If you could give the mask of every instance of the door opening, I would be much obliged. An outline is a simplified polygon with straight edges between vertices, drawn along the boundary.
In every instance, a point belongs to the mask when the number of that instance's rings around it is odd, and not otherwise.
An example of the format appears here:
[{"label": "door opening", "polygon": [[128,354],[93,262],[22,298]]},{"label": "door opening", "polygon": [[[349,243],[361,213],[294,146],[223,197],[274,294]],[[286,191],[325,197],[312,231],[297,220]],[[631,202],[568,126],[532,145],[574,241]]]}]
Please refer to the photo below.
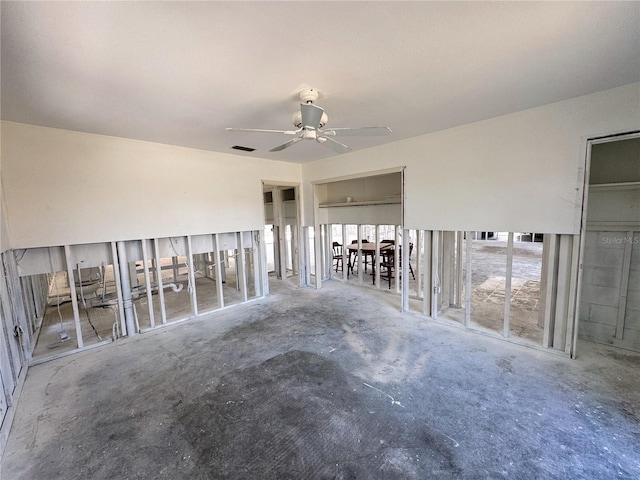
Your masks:
[{"label": "door opening", "polygon": [[631,134],[589,141],[582,229],[581,265],[578,281],[578,339],[614,346],[640,352],[640,167],[640,132]]},{"label": "door opening", "polygon": [[291,281],[298,285],[302,285],[301,266],[301,259],[299,245],[300,228],[299,223],[299,198],[297,185],[283,185],[263,184],[263,191],[265,218],[264,240],[267,275],[271,278]]}]

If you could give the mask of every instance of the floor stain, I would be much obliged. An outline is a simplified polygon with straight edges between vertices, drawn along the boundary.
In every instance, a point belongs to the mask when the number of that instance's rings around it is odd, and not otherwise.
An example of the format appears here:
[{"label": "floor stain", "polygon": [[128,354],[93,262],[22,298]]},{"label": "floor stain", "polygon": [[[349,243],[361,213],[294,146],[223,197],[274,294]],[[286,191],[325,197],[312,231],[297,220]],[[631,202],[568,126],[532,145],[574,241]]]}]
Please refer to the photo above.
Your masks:
[{"label": "floor stain", "polygon": [[337,363],[319,355],[301,351],[291,351],[272,358],[257,366],[235,371],[224,377],[215,392],[200,397],[179,409],[178,417],[196,453],[196,468],[192,475],[197,478],[424,478],[436,471],[445,478],[457,472],[451,442],[440,434],[423,426],[407,428],[391,411],[400,408],[370,389],[364,388],[361,380],[345,373]]}]

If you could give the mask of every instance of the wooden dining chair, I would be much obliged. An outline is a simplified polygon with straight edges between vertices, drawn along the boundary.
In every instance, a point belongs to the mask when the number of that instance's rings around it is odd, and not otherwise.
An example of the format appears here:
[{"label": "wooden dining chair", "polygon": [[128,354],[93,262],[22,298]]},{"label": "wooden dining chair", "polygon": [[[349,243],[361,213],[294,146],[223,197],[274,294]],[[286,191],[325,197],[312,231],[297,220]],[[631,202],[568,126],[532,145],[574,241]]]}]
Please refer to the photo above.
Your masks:
[{"label": "wooden dining chair", "polygon": [[[349,259],[349,263],[348,267],[349,267],[351,273],[353,273],[353,268],[356,262],[355,260],[358,258],[358,250],[350,250]],[[369,252],[364,252],[363,250],[362,255],[364,266],[364,270],[367,274],[367,267],[369,262],[373,263],[373,254]],[[368,239],[363,239],[362,244],[370,243]],[[358,244],[358,240],[354,240],[350,243],[353,245]]]},{"label": "wooden dining chair", "polygon": [[[358,252],[355,250],[351,250],[350,248],[348,255],[348,273],[353,274],[353,270],[356,257],[357,259]],[[358,240],[354,240],[350,243],[353,245],[358,243]]]},{"label": "wooden dining chair", "polygon": [[343,271],[343,245],[338,242],[334,241],[332,245],[333,255],[333,265],[336,272]]},{"label": "wooden dining chair", "polygon": [[[386,249],[381,251],[380,274],[380,278],[388,280],[389,289],[391,289],[391,280],[396,277],[394,276],[395,266],[395,258],[394,249]],[[401,273],[402,259],[402,250],[400,247],[398,254],[399,263],[398,267]],[[414,280],[415,280],[415,275],[410,260],[408,262],[409,270]],[[413,250],[413,243],[409,243],[409,259]]]},{"label": "wooden dining chair", "polygon": [[395,256],[394,249],[386,249],[380,252],[380,262],[379,266],[380,272],[380,280],[386,279],[388,281],[389,289],[391,289],[391,279],[394,278],[394,270]]},{"label": "wooden dining chair", "polygon": [[413,243],[410,243],[409,246],[409,255],[408,264],[410,272],[414,280],[415,280],[415,276],[410,260],[412,254],[413,248],[414,247]]}]

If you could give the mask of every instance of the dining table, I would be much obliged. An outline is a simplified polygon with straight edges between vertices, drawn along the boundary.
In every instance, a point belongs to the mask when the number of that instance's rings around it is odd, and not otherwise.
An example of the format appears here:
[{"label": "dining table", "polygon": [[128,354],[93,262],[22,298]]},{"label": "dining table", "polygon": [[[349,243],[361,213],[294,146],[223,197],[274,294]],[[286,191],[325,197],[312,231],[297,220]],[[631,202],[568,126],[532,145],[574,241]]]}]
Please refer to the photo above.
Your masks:
[{"label": "dining table", "polygon": [[[375,284],[376,246],[376,242],[362,242],[359,249],[357,243],[348,244],[346,247],[349,252],[349,259],[347,271],[347,279],[349,276],[349,272],[353,271],[353,265],[351,261],[351,254],[360,252],[364,257],[368,255],[372,260],[372,274],[374,278],[374,282]],[[394,243],[382,242],[380,245],[380,252],[386,252],[394,249]],[[366,260],[365,262],[365,269],[366,267]]]}]

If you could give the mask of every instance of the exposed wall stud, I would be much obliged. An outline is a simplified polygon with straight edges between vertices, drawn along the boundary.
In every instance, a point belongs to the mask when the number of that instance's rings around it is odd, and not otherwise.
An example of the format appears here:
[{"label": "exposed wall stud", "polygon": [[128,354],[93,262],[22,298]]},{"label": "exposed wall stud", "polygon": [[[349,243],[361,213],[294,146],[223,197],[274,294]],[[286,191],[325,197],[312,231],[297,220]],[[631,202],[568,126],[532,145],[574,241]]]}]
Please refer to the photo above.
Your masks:
[{"label": "exposed wall stud", "polygon": [[402,238],[401,237],[400,226],[395,224],[394,229],[394,237],[395,241],[394,256],[394,264],[393,262],[395,272],[394,279],[394,288],[397,294],[401,292],[400,283],[400,276],[397,269],[400,264],[400,250]]},{"label": "exposed wall stud", "polygon": [[241,292],[242,298],[245,302],[248,300],[247,289],[246,268],[245,263],[245,256],[243,235],[241,231],[237,233],[237,248],[236,263],[236,267],[238,278],[239,287]]},{"label": "exposed wall stud", "polygon": [[465,326],[468,328],[471,324],[471,304],[472,282],[472,232],[467,230],[466,234],[465,245],[466,257],[465,261],[466,265],[465,292]]},{"label": "exposed wall stud", "polygon": [[358,249],[357,254],[358,276],[358,283],[363,284],[364,265],[362,249],[363,231],[363,225],[359,224],[357,227],[357,231]]},{"label": "exposed wall stud", "polygon": [[[419,295],[421,294],[422,286],[422,263],[423,255],[426,255],[426,242],[424,248],[422,240],[423,235],[422,230],[415,230],[416,236],[414,247],[415,254],[416,258],[415,273],[416,281],[416,294]],[[407,261],[411,260],[410,259],[411,249],[406,251],[408,252]]]},{"label": "exposed wall stud", "polygon": [[[438,272],[441,261],[439,257],[441,232],[439,231],[429,232],[431,237],[430,240],[431,244],[430,269],[425,262],[424,270],[426,279],[430,271],[431,280],[429,287],[429,292],[432,297],[431,302],[431,317],[435,319],[438,317],[439,300],[441,289],[441,283]],[[425,231],[425,256],[430,245],[426,241],[427,231]]]},{"label": "exposed wall stud", "polygon": [[374,268],[375,275],[374,278],[374,283],[377,288],[380,288],[380,227],[377,223],[375,226],[375,246],[374,265],[371,267]]},{"label": "exposed wall stud", "polygon": [[213,233],[214,260],[215,266],[214,264],[216,280],[216,285],[218,297],[219,308],[224,308],[223,281],[220,249],[218,235]]},{"label": "exposed wall stud", "polygon": [[571,261],[569,271],[569,290],[568,307],[566,316],[567,320],[567,330],[565,338],[565,344],[564,351],[572,357],[575,353],[576,340],[575,335],[577,330],[576,301],[577,297],[578,269],[580,254],[579,250],[581,238],[577,235],[571,235],[572,241],[571,254]]},{"label": "exposed wall stud", "polygon": [[552,234],[545,234],[543,242],[543,266],[542,270],[545,276],[540,285],[544,284],[544,296],[541,295],[544,322],[543,337],[543,346],[550,349],[553,345],[553,332],[554,328],[557,268],[558,235]]},{"label": "exposed wall stud", "polygon": [[191,302],[192,311],[192,315],[198,315],[197,296],[197,292],[195,274],[195,268],[191,237],[189,234],[186,238],[187,242],[186,243],[186,251],[188,274],[189,279],[188,283],[190,287],[189,291]]},{"label": "exposed wall stud", "polygon": [[[431,274],[432,268],[432,252],[431,248],[432,242],[432,232],[426,229],[423,233],[425,254],[424,257],[424,270],[423,293],[422,291],[423,299],[422,303],[424,315],[431,315],[432,313],[432,280],[433,278]],[[416,267],[416,273],[418,280],[420,277],[420,271],[417,265]],[[417,231],[417,237],[420,238],[420,231]]]},{"label": "exposed wall stud", "polygon": [[143,267],[145,282],[145,289],[147,300],[147,304],[149,315],[150,323],[150,327],[153,328],[155,327],[155,319],[153,307],[153,302],[152,285],[150,277],[149,266],[149,259],[146,239],[142,239],[141,243],[143,259]]},{"label": "exposed wall stud", "polygon": [[262,232],[258,230],[252,232],[253,248],[253,252],[254,258],[253,262],[254,272],[253,271],[256,297],[263,297],[265,289],[263,271],[263,267],[267,268],[265,258],[263,255],[262,243]]},{"label": "exposed wall stud", "polygon": [[162,272],[162,268],[159,250],[159,243],[157,238],[154,238],[153,241],[155,264],[157,272],[156,274],[157,282],[158,293],[158,297],[160,304],[161,320],[163,324],[167,324],[166,309],[165,302],[163,281]]},{"label": "exposed wall stud", "polygon": [[564,351],[567,331],[567,321],[568,323],[567,313],[569,305],[569,290],[572,254],[572,247],[573,235],[559,235],[560,239],[560,244],[558,252],[558,267],[557,274],[556,307],[554,315],[553,347]]},{"label": "exposed wall stud", "polygon": [[[402,280],[401,284],[402,296],[402,303],[401,310],[405,312],[409,311],[409,282],[408,278],[409,268],[409,260],[408,256],[409,248],[409,230],[405,229],[404,228],[402,241],[403,259],[400,266],[402,271],[401,276]],[[396,270],[399,265],[400,264],[396,263]],[[396,271],[396,277],[400,277],[397,273]]]},{"label": "exposed wall stud", "polygon": [[69,245],[65,245],[64,247],[66,263],[67,263],[67,272],[72,304],[77,340],[77,344],[78,348],[83,348],[83,341],[79,313],[76,289],[75,288],[75,283],[73,269],[71,262],[71,254]]},{"label": "exposed wall stud", "polygon": [[503,331],[503,336],[507,338],[510,336],[510,307],[511,301],[512,279],[513,252],[514,240],[514,236],[513,232],[508,232],[507,257],[505,287],[505,297]]},{"label": "exposed wall stud", "polygon": [[456,277],[455,284],[455,293],[454,291],[455,298],[454,305],[457,309],[462,307],[462,297],[463,275],[463,255],[464,231],[456,231],[456,242],[455,265],[455,273]]},{"label": "exposed wall stud", "polygon": [[342,224],[342,279],[346,281],[348,277],[349,251],[347,248],[346,224]]}]

